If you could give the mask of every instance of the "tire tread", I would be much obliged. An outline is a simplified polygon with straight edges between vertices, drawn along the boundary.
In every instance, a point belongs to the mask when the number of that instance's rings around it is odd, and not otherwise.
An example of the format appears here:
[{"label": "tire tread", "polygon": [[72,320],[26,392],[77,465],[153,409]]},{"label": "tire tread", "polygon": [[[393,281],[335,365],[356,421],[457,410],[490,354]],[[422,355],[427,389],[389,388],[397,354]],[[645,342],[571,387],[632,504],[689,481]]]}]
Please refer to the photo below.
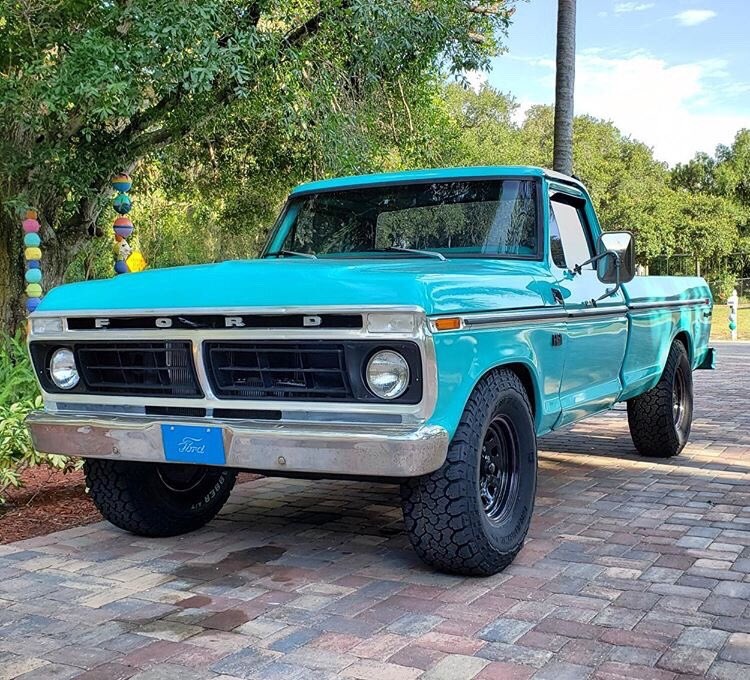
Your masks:
[{"label": "tire tread", "polygon": [[[682,443],[674,426],[672,407],[672,382],[675,372],[679,370],[683,359],[687,361],[687,352],[681,341],[677,340],[672,344],[663,373],[658,383],[650,390],[628,401],[627,408],[629,428],[634,445],[642,456],[657,458],[669,458],[679,454],[686,442],[689,431],[689,427]],[[692,389],[692,381],[688,379],[685,389]]]},{"label": "tire tread", "polygon": [[139,464],[101,459],[86,459],[84,466],[89,495],[94,503],[105,519],[121,529],[140,536],[151,537],[167,537],[190,532],[203,526],[217,514],[230,494],[236,479],[236,471],[228,470],[228,482],[222,489],[220,495],[209,504],[202,511],[191,516],[178,517],[159,511],[157,507],[149,508],[149,501],[134,490],[132,477]]},{"label": "tire tread", "polygon": [[472,510],[467,500],[476,492],[471,481],[461,470],[462,464],[477,458],[474,441],[481,441],[483,420],[476,415],[486,413],[494,407],[497,395],[509,391],[515,391],[524,402],[530,415],[531,408],[526,390],[518,376],[509,369],[493,371],[477,384],[468,401],[448,451],[446,464],[431,474],[409,480],[402,485],[402,506],[407,532],[414,548],[423,561],[440,570],[451,573],[485,576],[497,573],[510,565],[523,545],[523,538],[513,550],[506,552],[496,551],[485,539],[480,515]]}]

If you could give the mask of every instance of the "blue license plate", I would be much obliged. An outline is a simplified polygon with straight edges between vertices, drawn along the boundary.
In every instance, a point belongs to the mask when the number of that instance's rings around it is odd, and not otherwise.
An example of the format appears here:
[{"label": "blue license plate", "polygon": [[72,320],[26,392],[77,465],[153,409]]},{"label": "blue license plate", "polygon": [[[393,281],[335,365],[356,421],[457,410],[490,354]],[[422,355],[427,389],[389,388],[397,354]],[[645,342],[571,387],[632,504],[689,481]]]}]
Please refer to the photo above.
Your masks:
[{"label": "blue license plate", "polygon": [[161,424],[163,446],[166,460],[172,462],[220,465],[225,465],[225,455],[222,428],[213,427],[189,426]]}]

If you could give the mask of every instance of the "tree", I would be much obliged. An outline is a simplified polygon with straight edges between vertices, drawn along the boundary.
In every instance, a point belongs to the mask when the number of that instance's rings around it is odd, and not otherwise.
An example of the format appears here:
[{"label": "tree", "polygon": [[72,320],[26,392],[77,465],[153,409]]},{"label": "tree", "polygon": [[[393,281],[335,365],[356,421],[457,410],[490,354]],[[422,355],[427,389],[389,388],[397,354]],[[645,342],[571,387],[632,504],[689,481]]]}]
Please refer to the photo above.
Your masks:
[{"label": "tree", "polygon": [[[380,118],[400,127],[389,112],[405,100],[404,87],[412,78],[422,82],[440,69],[447,74],[483,67],[509,24],[513,1],[494,3],[435,0],[417,4],[402,0],[262,0],[254,3],[235,0],[131,0],[127,2],[64,0],[57,2],[0,0],[0,157],[0,282],[0,322],[5,329],[20,319],[22,270],[19,213],[28,206],[40,210],[46,287],[60,282],[67,267],[94,230],[108,198],[110,175],[176,147],[205,151],[206,166],[212,166],[211,147],[231,153],[227,144],[249,130],[254,140],[266,132],[275,138],[262,140],[260,156],[273,149],[295,149],[294,168],[305,167],[298,157],[309,154],[309,176],[322,173],[325,160],[342,153],[353,159],[350,133],[353,122],[381,101]],[[277,181],[290,160],[278,157]],[[179,151],[172,158],[186,159]],[[237,153],[249,150],[243,143]]]},{"label": "tree", "polygon": [[570,175],[573,169],[573,128],[574,106],[575,56],[576,28],[576,0],[558,0],[556,65],[555,110],[553,168],[557,171]]}]

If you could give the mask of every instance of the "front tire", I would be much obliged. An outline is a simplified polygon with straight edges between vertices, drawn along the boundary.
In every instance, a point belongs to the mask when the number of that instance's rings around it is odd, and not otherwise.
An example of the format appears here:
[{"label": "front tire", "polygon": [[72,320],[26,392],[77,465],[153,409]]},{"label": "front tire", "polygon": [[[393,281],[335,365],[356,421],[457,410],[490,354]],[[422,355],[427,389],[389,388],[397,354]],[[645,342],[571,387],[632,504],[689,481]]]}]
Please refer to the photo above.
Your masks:
[{"label": "front tire", "polygon": [[216,515],[225,503],[234,485],[237,473],[233,470],[208,466],[148,463],[94,459],[86,459],[84,467],[90,496],[104,518],[116,526],[139,536],[160,537],[180,535],[201,528]]},{"label": "front tire", "polygon": [[487,576],[500,572],[511,563],[523,545],[530,523],[536,490],[537,454],[534,420],[526,391],[518,376],[510,370],[498,370],[480,381],[470,396],[442,467],[432,473],[402,483],[402,505],[407,532],[415,550],[422,560],[438,570],[454,574]]},{"label": "front tire", "polygon": [[640,454],[647,457],[666,458],[678,455],[687,443],[691,430],[693,410],[693,389],[692,374],[686,349],[680,341],[676,340],[672,343],[664,371],[657,385],[647,392],[628,401],[627,406],[629,428],[634,445]]}]

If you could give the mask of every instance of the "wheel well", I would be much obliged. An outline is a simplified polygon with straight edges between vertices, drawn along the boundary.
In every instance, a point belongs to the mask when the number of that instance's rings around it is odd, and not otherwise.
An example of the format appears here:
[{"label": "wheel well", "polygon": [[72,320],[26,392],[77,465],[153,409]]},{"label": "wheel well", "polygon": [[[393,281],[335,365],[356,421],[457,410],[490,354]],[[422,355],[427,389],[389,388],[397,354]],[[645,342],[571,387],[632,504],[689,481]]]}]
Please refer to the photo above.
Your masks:
[{"label": "wheel well", "polygon": [[683,330],[677,333],[673,341],[678,341],[682,343],[688,355],[689,361],[692,362],[692,356],[690,336],[687,332]]},{"label": "wheel well", "polygon": [[532,411],[532,415],[536,418],[537,409],[535,384],[533,376],[528,366],[520,362],[516,363],[503,364],[495,367],[491,371],[505,369],[513,371],[520,379],[525,389]]}]

